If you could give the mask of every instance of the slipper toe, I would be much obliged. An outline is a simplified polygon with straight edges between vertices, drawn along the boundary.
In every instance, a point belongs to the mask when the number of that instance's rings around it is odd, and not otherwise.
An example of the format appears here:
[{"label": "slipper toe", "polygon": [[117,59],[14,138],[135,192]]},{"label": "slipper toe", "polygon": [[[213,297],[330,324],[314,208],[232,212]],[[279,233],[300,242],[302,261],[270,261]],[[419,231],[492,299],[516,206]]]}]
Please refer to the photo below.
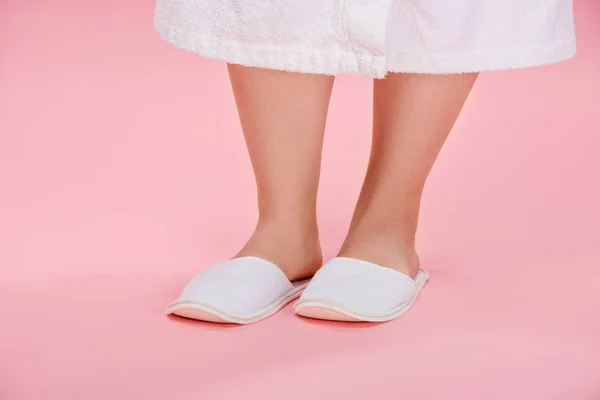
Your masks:
[{"label": "slipper toe", "polygon": [[395,270],[364,261],[345,257],[337,257],[326,263],[316,274],[294,307],[296,314],[314,318],[355,321],[383,321],[396,318],[403,310],[409,308],[416,298],[427,277],[425,270],[420,270],[415,280]]},{"label": "slipper toe", "polygon": [[266,260],[256,257],[243,257],[225,261],[203,270],[188,283],[178,298],[168,306],[167,313],[186,317],[214,322],[250,323],[265,318],[273,313],[290,301],[289,297],[295,294],[299,295],[301,288],[293,285],[278,267]]}]

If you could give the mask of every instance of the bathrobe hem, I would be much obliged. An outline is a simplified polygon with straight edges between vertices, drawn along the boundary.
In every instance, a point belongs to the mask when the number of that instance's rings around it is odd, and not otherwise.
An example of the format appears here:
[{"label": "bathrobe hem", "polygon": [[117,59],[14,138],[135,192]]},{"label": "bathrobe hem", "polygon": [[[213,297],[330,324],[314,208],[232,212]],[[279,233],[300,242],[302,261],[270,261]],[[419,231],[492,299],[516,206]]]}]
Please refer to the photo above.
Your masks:
[{"label": "bathrobe hem", "polygon": [[574,56],[576,52],[575,35],[563,41],[534,46],[522,46],[455,53],[435,54],[404,54],[400,52],[388,56],[350,52],[340,48],[333,48],[326,51],[313,49],[309,46],[295,45],[286,48],[250,45],[186,30],[172,24],[157,14],[154,21],[154,27],[162,39],[175,47],[210,58],[225,61],[232,64],[301,73],[330,75],[347,74],[356,74],[372,78],[382,78],[390,72],[437,74],[447,74],[492,71],[532,67],[564,61]]}]

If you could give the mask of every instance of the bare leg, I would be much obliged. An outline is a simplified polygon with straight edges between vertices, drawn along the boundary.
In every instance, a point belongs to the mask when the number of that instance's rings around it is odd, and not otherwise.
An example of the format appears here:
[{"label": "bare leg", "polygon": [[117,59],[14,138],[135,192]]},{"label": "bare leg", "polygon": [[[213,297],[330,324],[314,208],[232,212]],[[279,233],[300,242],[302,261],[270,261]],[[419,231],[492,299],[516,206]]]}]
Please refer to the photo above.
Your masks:
[{"label": "bare leg", "polygon": [[313,275],[320,266],[322,259],[316,220],[316,202],[324,129],[334,77],[319,75],[308,75],[230,65],[229,72],[240,118],[256,179],[258,194],[259,218],[254,234],[236,257],[252,255],[262,257],[278,265],[286,274],[290,280],[302,279]]},{"label": "bare leg", "polygon": [[415,248],[415,240],[421,196],[426,179],[440,150],[457,118],[476,79],[477,74],[447,75],[392,74],[384,79],[374,81],[374,109],[373,142],[369,167],[348,235],[340,251],[340,256],[353,257],[396,269],[412,277],[419,268],[419,260]]}]

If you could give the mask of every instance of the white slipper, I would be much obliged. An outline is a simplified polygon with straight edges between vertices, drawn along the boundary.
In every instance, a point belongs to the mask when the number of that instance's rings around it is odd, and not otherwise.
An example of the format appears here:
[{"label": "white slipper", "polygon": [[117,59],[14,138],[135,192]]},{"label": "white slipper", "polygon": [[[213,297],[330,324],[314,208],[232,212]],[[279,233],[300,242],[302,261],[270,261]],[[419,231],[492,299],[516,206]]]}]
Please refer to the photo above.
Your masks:
[{"label": "white slipper", "polygon": [[326,320],[380,322],[389,321],[397,318],[407,312],[414,303],[429,277],[428,272],[422,269],[418,271],[414,279],[393,269],[357,259],[342,257],[332,259],[323,265],[313,278],[308,286],[294,306],[294,311],[299,315],[307,317]]},{"label": "white slipper", "polygon": [[199,320],[221,323],[249,324],[267,318],[275,313],[300,295],[310,280],[290,282],[282,271],[274,264],[261,258],[249,256],[228,260],[210,267],[202,271],[188,283],[179,297],[168,306],[167,313]]}]

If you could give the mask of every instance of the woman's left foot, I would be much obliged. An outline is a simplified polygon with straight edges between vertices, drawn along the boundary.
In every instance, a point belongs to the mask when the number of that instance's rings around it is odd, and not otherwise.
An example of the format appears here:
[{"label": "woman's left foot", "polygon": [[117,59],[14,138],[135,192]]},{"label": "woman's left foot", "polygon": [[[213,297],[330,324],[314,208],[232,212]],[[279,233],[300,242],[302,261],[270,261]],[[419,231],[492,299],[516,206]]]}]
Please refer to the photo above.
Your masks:
[{"label": "woman's left foot", "polygon": [[299,315],[310,318],[341,321],[362,322],[381,322],[390,321],[399,317],[409,311],[429,278],[427,271],[420,269],[411,277],[397,270],[359,259],[346,257],[336,257],[325,263],[322,268],[318,271],[302,294],[298,302],[294,304],[294,311]]},{"label": "woman's left foot", "polygon": [[402,235],[383,235],[380,230],[377,234],[365,235],[352,234],[348,236],[338,256],[326,262],[314,277],[294,307],[295,312],[302,316],[319,319],[346,321],[383,322],[395,319],[409,311],[430,276],[426,271],[419,268],[419,259],[410,241],[402,242],[397,239]]}]

